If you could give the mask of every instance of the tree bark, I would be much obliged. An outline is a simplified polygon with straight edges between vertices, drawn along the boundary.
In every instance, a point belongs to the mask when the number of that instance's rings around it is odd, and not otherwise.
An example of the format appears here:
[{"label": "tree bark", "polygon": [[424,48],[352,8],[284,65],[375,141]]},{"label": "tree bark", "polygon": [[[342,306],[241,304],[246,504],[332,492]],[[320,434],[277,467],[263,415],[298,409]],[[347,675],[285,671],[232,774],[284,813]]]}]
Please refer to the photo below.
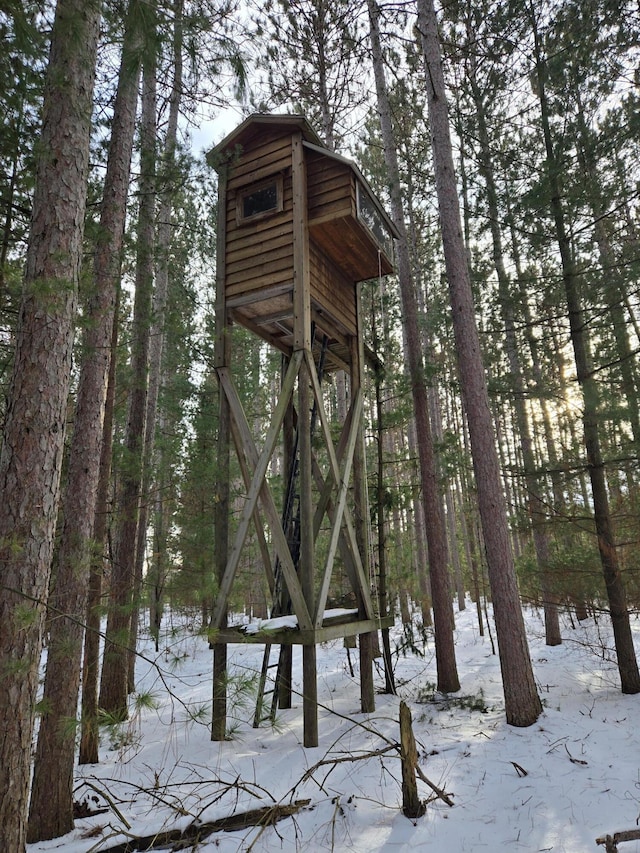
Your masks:
[{"label": "tree bark", "polygon": [[54,22],[46,84],[33,209],[16,348],[0,462],[0,560],[3,566],[0,593],[0,717],[4,729],[0,744],[0,849],[17,853],[24,851],[31,749],[43,623],[54,541],[72,359],[72,350],[85,215],[94,78],[101,3],[58,0]]},{"label": "tree bark", "polygon": [[69,725],[76,715],[82,655],[83,623],[86,607],[100,463],[107,381],[110,366],[112,329],[114,324],[137,98],[138,73],[128,67],[131,43],[123,45],[123,54],[102,205],[99,235],[94,264],[94,291],[87,312],[87,321],[67,479],[63,502],[63,524],[58,561],[54,600],[55,610],[51,620],[44,692],[45,709],[39,731],[31,795],[28,840],[33,842],[64,835],[73,828],[73,768],[75,748],[75,727]]},{"label": "tree bark", "polygon": [[456,664],[453,634],[454,624],[448,568],[447,536],[442,498],[439,489],[431,426],[429,418],[428,401],[417,316],[417,303],[411,270],[404,216],[398,162],[385,79],[379,28],[379,10],[374,0],[368,0],[369,20],[377,98],[386,163],[389,180],[392,215],[400,236],[396,241],[398,276],[401,292],[407,349],[408,370],[411,384],[418,441],[423,504],[423,511],[425,516],[434,620],[438,690],[445,692],[457,692],[460,688]]},{"label": "tree bark", "polygon": [[99,725],[98,686],[100,663],[100,633],[102,610],[102,578],[107,562],[105,554],[107,543],[109,489],[110,485],[113,439],[113,428],[116,382],[116,353],[118,337],[118,314],[120,299],[120,288],[118,288],[111,344],[111,355],[104,414],[99,478],[96,495],[93,536],[95,547],[89,573],[87,608],[82,675],[81,716],[81,732],[79,752],[79,764],[97,763],[99,759]]},{"label": "tree bark", "polygon": [[[143,506],[151,506],[151,499],[149,486],[154,458],[158,405],[162,380],[162,367],[165,332],[165,314],[170,282],[169,261],[173,232],[173,205],[176,186],[176,161],[177,133],[183,84],[182,77],[182,51],[183,47],[182,26],[183,0],[176,0],[174,7],[173,53],[173,82],[169,102],[169,114],[163,154],[161,160],[163,190],[158,209],[156,284],[153,305],[153,316],[149,352],[149,389],[147,401],[144,472],[146,482],[143,491]],[[165,580],[165,574],[159,549],[154,548],[154,556],[151,562],[149,582],[154,589],[152,597],[154,614],[152,625],[157,640],[162,610],[161,598]],[[162,531],[164,527],[164,490],[157,489],[158,498],[154,501],[154,532],[160,548],[165,549],[166,545]],[[136,635],[132,631],[131,646],[135,648]]]},{"label": "tree bark", "polygon": [[417,0],[418,21],[426,70],[427,97],[438,203],[462,395],[467,414],[478,497],[492,594],[505,701],[507,723],[517,726],[529,726],[536,721],[542,710],[533,675],[509,538],[507,514],[493,432],[490,408],[463,239],[450,136],[448,113],[435,9],[432,0]]},{"label": "tree bark", "polygon": [[[553,591],[549,574],[550,546],[545,528],[547,515],[543,495],[542,483],[537,475],[530,427],[526,407],[526,390],[516,336],[516,326],[510,280],[505,267],[500,223],[498,199],[487,124],[485,99],[480,90],[477,79],[476,58],[472,55],[470,72],[468,79],[478,122],[478,138],[480,149],[479,168],[485,183],[494,262],[498,281],[498,295],[505,328],[506,351],[513,391],[513,403],[516,414],[526,489],[526,506],[532,532],[543,602],[546,644],[550,646],[559,645],[562,641],[559,622],[557,597]],[[473,35],[469,32],[469,43]]]},{"label": "tree bark", "polygon": [[[155,218],[156,61],[155,24],[146,19],[146,39],[143,66],[140,201],[138,220],[138,237],[131,365],[132,380],[125,440],[125,463],[116,508],[116,531],[110,600],[100,694],[100,706],[115,718],[126,719],[127,710],[129,650],[133,612],[137,612],[137,603],[134,599],[136,545],[138,535],[146,535],[138,527],[142,478],[148,375],[148,363],[153,282]],[[146,15],[156,14],[150,8]]]}]

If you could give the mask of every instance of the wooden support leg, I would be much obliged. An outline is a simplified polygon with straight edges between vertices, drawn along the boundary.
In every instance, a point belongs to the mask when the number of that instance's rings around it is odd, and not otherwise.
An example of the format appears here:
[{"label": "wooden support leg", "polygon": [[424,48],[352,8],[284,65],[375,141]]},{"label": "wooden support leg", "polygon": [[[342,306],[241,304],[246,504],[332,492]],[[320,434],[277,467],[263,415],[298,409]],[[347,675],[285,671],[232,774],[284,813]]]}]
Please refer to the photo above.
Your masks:
[{"label": "wooden support leg", "polygon": [[373,676],[373,640],[376,634],[368,633],[359,635],[360,668],[361,688],[361,709],[362,713],[371,713],[375,711],[375,700]]},{"label": "wooden support leg", "polygon": [[[299,572],[304,598],[310,614],[315,613],[315,589],[312,487],[309,373],[305,363],[301,368],[298,380],[299,406],[298,417],[300,480],[300,557]],[[317,669],[316,671],[316,645],[305,646],[303,648],[303,709],[304,731],[303,739],[305,747],[318,747]]]},{"label": "wooden support leg", "polygon": [[224,741],[226,737],[227,695],[226,685],[227,679],[227,644],[215,644],[213,648],[214,661],[213,666],[213,699],[211,741]]},{"label": "wooden support leg", "polygon": [[304,731],[303,735],[304,747],[317,747],[319,742],[318,735],[317,677],[316,662],[316,645],[305,646],[303,648],[303,719]]},{"label": "wooden support leg", "polygon": [[[230,456],[231,420],[229,402],[219,380],[218,468],[217,499],[214,512],[214,524],[216,548],[215,567],[219,587],[225,571],[228,554],[229,526]],[[211,741],[224,741],[226,737],[227,697],[227,645],[213,642],[213,691]],[[217,332],[216,345],[216,367],[221,368],[228,363],[228,336],[224,334],[225,325],[221,325]],[[215,626],[227,627],[227,603],[225,597],[220,604],[223,609],[223,619]],[[222,286],[219,292],[224,292]]]},{"label": "wooden support leg", "polygon": [[278,701],[278,707],[281,709],[290,709],[292,705],[292,658],[293,646],[282,646],[281,651],[282,656],[281,679],[279,684]]}]

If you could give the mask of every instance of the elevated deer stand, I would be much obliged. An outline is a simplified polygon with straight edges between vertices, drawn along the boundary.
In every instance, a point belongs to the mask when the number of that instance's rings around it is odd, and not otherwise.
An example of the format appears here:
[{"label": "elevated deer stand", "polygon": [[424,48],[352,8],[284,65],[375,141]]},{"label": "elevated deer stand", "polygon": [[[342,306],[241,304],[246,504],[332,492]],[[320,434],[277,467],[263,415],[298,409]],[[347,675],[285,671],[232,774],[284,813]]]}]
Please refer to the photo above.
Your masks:
[{"label": "elevated deer stand", "polygon": [[[376,619],[368,575],[367,507],[364,467],[362,376],[363,352],[358,282],[392,272],[393,225],[354,164],[324,148],[306,120],[300,116],[252,115],[211,152],[210,160],[219,173],[216,332],[215,366],[220,392],[219,475],[215,525],[219,592],[210,627],[214,657],[212,741],[225,739],[227,644],[242,642],[260,642],[281,647],[280,706],[290,708],[290,661],[282,651],[301,644],[303,652],[303,710],[305,747],[318,745],[316,662],[316,643],[359,634],[362,711],[373,711],[372,632],[392,621]],[[256,446],[232,378],[230,325],[236,321],[285,354],[281,391],[261,450]],[[255,530],[272,599],[271,616],[292,614],[295,626],[254,634],[227,624],[228,601],[251,524]],[[323,363],[322,372],[344,369],[350,380],[350,408],[335,447],[324,405],[318,361]],[[280,510],[266,476],[281,435],[283,454],[300,512],[294,536],[286,506],[292,499],[291,489]],[[232,438],[246,488],[246,498],[233,542],[229,542],[229,447]],[[355,601],[355,609],[326,616],[326,607],[336,555],[340,554]],[[317,447],[312,449],[312,421],[317,421],[322,439],[323,472]],[[317,565],[320,528],[328,521],[323,534],[322,565]]]}]

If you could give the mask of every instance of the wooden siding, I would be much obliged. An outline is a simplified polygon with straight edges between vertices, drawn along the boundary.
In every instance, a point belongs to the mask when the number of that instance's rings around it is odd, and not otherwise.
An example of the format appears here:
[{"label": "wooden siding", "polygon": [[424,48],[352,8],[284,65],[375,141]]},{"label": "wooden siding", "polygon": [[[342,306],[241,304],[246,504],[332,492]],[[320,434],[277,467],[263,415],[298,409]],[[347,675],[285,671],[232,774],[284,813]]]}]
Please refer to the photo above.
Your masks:
[{"label": "wooden siding", "polygon": [[[240,295],[293,281],[293,236],[291,173],[291,137],[270,131],[261,136],[255,147],[242,153],[230,169],[227,188],[226,225],[227,229],[226,248],[226,270],[225,281],[227,298],[232,299]],[[257,219],[238,222],[236,216],[236,199],[239,191],[265,178],[278,175],[283,175],[283,210]]]},{"label": "wooden siding", "polygon": [[[243,139],[244,148],[227,170],[225,229],[224,292],[230,316],[278,349],[290,353],[294,346],[294,232],[292,170],[292,135],[285,129],[269,128]],[[358,334],[356,281],[378,275],[379,257],[375,242],[357,217],[356,200],[356,175],[348,163],[308,148],[304,152],[306,179],[306,216],[309,230],[308,281],[312,319],[320,331],[329,337],[328,370],[348,366],[351,359],[349,340]],[[236,209],[237,196],[255,184],[275,176],[282,176],[282,210],[246,220],[238,219]],[[389,262],[383,257],[382,272],[389,272]]]},{"label": "wooden siding", "polygon": [[356,215],[355,183],[350,169],[341,162],[322,157],[314,152],[307,151],[307,191],[309,220],[322,221]]},{"label": "wooden siding", "polygon": [[310,233],[322,249],[352,282],[375,277],[380,271],[384,274],[392,272],[392,266],[384,254],[379,256],[377,243],[357,217],[356,184],[355,174],[348,164],[322,155],[308,149],[307,154],[308,204]]},{"label": "wooden siding", "polygon": [[260,137],[260,141],[249,149],[241,152],[236,160],[229,166],[228,188],[233,190],[254,183],[280,171],[284,171],[291,168],[291,138],[288,134],[283,136],[282,132],[278,133],[272,131]]},{"label": "wooden siding", "polygon": [[342,272],[335,265],[312,239],[310,243],[311,289],[311,299],[322,309],[322,313],[328,315],[348,334],[356,335],[357,327],[355,287],[353,282]]}]

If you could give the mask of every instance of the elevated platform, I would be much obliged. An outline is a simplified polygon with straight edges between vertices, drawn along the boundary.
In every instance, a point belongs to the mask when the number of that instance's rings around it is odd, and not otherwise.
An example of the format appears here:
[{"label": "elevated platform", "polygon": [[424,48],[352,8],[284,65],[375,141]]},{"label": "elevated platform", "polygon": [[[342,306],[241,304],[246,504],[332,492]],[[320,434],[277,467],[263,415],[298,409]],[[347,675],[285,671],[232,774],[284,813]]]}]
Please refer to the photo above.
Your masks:
[{"label": "elevated platform", "polygon": [[[218,170],[215,369],[219,389],[218,470],[215,499],[216,573],[218,588],[209,634],[214,660],[212,740],[226,739],[228,644],[263,643],[267,659],[273,644],[279,646],[280,686],[291,684],[291,646],[302,646],[304,746],[318,747],[316,644],[359,635],[361,711],[369,714],[375,707],[372,661],[376,631],[391,626],[392,619],[378,619],[372,597],[365,454],[363,376],[365,353],[360,283],[393,271],[393,241],[400,235],[355,163],[325,148],[303,116],[255,114],[248,118],[210,152],[209,163]],[[255,430],[232,374],[233,324],[239,324],[285,356],[278,396],[272,400],[268,419]],[[228,627],[232,590],[250,543],[257,546],[275,614],[291,608],[294,617]],[[345,371],[346,418],[333,418],[329,394],[321,386],[323,374],[332,371]],[[231,537],[230,518],[237,512],[230,481],[230,443],[234,444],[243,485],[242,503]],[[343,571],[340,590],[355,610],[327,611],[331,588],[336,563]],[[282,478],[269,476],[276,469]]]},{"label": "elevated platform", "polygon": [[278,645],[294,645],[311,646],[336,639],[374,632],[382,628],[390,628],[395,620],[391,616],[378,619],[359,619],[357,610],[334,609],[325,611],[322,626],[309,630],[300,630],[296,615],[283,616],[271,619],[257,620],[244,624],[237,624],[215,631],[210,638],[210,644],[237,644],[256,643]]}]

